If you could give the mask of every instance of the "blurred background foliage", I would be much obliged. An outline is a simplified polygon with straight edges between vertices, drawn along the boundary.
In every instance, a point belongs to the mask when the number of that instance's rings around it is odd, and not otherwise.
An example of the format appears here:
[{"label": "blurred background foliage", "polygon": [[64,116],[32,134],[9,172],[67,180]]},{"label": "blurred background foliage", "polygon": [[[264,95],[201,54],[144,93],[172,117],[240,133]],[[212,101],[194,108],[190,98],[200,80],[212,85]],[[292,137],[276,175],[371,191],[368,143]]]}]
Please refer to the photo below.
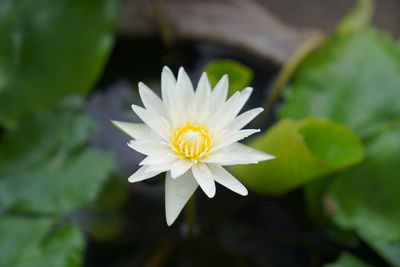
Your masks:
[{"label": "blurred background foliage", "polygon": [[95,121],[82,112],[83,97],[91,91],[102,70],[113,43],[117,14],[117,1],[101,0],[85,1],[75,0],[55,1],[43,0],[35,1],[25,0],[21,1],[5,0],[0,2],[0,119],[3,130],[0,141],[0,266],[81,266],[85,242],[81,231],[73,220],[72,213],[86,203],[95,200],[112,169],[115,162],[109,153],[94,149],[90,149],[86,145],[95,133],[98,127]]},{"label": "blurred background foliage", "polygon": [[[251,106],[264,105],[265,115],[251,125],[266,130],[248,143],[252,146],[275,155],[277,159],[256,165],[236,166],[230,170],[257,196],[240,201],[230,195],[215,199],[214,213],[206,204],[199,208],[199,221],[204,224],[204,236],[191,241],[179,236],[183,229],[165,228],[159,183],[150,181],[150,187],[128,186],[122,157],[107,141],[111,135],[99,135],[108,119],[131,118],[126,107],[116,111],[116,99],[138,101],[136,89],[122,91],[116,86],[88,95],[97,85],[110,77],[101,77],[102,73],[125,72],[112,59],[105,66],[113,46],[118,15],[118,2],[111,0],[20,0],[2,0],[0,4],[0,139],[0,266],[134,266],[160,266],[164,262],[172,266],[221,266],[225,264],[232,266],[293,266],[291,261],[282,262],[283,258],[297,254],[282,248],[264,253],[262,237],[285,241],[286,236],[272,233],[277,225],[268,224],[260,210],[241,211],[252,205],[279,204],[288,199],[290,217],[300,213],[304,221],[311,221],[312,228],[327,234],[323,242],[307,235],[307,241],[299,244],[303,250],[315,250],[322,243],[328,244],[317,260],[298,262],[296,266],[330,266],[342,267],[373,266],[400,266],[400,83],[400,46],[389,34],[370,25],[374,9],[372,0],[360,0],[340,22],[331,35],[317,38],[313,45],[301,47],[284,63],[272,84],[267,84],[268,94],[257,88]],[[225,73],[230,76],[229,94],[257,82],[257,76],[266,74],[262,68],[252,68],[232,58],[222,57],[216,60],[200,60],[201,69],[206,71],[213,86]],[[157,89],[160,65],[149,58],[146,66],[137,66],[134,70]],[[244,216],[263,225],[256,235],[255,247],[248,247],[242,235],[259,226],[244,222]],[[278,262],[265,260],[261,255],[283,254]],[[127,153],[130,170],[134,170],[136,158]],[[232,213],[234,208],[238,217],[231,215],[229,223],[219,216]],[[200,250],[211,257],[199,258],[192,253]],[[141,252],[141,245],[154,249],[155,253]],[[157,45],[154,54],[158,58],[163,53]],[[272,210],[273,214],[281,218],[280,211]],[[188,65],[195,55],[189,53]],[[170,31],[167,46],[173,39]],[[137,228],[126,234],[128,227]],[[124,143],[117,134],[117,143]]]}]

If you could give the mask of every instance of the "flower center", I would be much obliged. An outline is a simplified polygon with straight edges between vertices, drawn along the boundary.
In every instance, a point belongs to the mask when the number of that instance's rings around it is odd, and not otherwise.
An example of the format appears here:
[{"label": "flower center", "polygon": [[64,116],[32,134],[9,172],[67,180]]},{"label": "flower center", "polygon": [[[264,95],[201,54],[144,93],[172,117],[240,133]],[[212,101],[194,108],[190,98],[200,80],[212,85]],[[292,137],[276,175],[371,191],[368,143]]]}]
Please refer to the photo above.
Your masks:
[{"label": "flower center", "polygon": [[180,157],[185,158],[196,161],[202,158],[208,154],[210,150],[211,143],[211,139],[207,128],[194,124],[188,123],[184,127],[178,128],[173,132],[171,140],[172,148]]}]

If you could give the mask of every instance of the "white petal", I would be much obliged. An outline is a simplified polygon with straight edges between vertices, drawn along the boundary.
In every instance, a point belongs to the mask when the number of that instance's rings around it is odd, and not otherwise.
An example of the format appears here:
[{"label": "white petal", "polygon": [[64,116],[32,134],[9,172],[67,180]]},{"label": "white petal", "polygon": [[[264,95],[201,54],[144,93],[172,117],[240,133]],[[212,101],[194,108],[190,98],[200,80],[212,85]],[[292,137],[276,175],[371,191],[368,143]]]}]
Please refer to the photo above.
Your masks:
[{"label": "white petal", "polygon": [[185,173],[188,169],[192,167],[193,163],[193,162],[189,160],[182,159],[177,161],[172,165],[171,170],[171,174],[172,178],[176,178],[180,176]]},{"label": "white petal", "polygon": [[203,124],[207,118],[209,113],[209,104],[211,92],[211,87],[206,73],[203,73],[200,79],[195,93],[193,106],[194,104],[195,119],[198,123]]},{"label": "white petal", "polygon": [[218,82],[212,91],[211,96],[210,108],[211,107],[213,111],[215,111],[220,107],[223,105],[226,100],[229,86],[228,77],[225,73],[222,77]]},{"label": "white petal", "polygon": [[270,160],[275,158],[274,156],[252,148],[243,144],[239,143],[234,143],[208,156],[204,159],[202,159],[202,162],[209,163],[216,163],[225,166],[243,164],[253,164],[262,161]]},{"label": "white petal", "polygon": [[173,152],[165,145],[160,141],[162,140],[131,140],[128,144],[128,146],[140,153],[146,155],[157,155],[169,153]]},{"label": "white petal", "polygon": [[240,96],[238,100],[237,105],[235,105],[234,114],[235,117],[240,111],[248,100],[250,96],[252,93],[253,89],[250,87],[246,87],[245,89],[240,92]]},{"label": "white petal", "polygon": [[162,98],[165,102],[166,101],[168,100],[169,92],[174,90],[174,87],[176,87],[176,81],[174,76],[171,70],[166,66],[164,66],[162,71],[161,78],[161,86]]},{"label": "white petal", "polygon": [[152,178],[162,172],[160,171],[146,172],[146,168],[148,167],[142,167],[140,168],[128,178],[128,181],[132,183],[142,181],[146,179]]},{"label": "white petal", "polygon": [[191,172],[187,172],[183,175],[175,179],[171,179],[171,175],[168,171],[166,175],[165,188],[165,205],[166,219],[168,226],[172,225],[175,220],[180,213],[187,202],[193,194],[197,188],[198,184],[195,180]]},{"label": "white petal", "polygon": [[163,172],[170,171],[171,167],[174,163],[175,162],[168,162],[166,163],[154,165],[149,165],[145,166],[147,167],[145,171],[146,173],[149,172]]},{"label": "white petal", "polygon": [[220,165],[216,164],[208,164],[208,166],[212,173],[215,180],[216,181],[227,188],[241,195],[245,196],[249,193],[248,192],[245,186],[238,181],[238,180],[222,167]]},{"label": "white petal", "polygon": [[212,118],[210,124],[215,131],[221,130],[231,124],[244,105],[246,103],[252,92],[252,88],[247,86],[243,91],[239,92],[235,92],[235,94],[225,102]]},{"label": "white petal", "polygon": [[138,115],[141,120],[145,123],[166,141],[169,137],[169,126],[167,121],[162,117],[153,112],[146,110],[145,109],[135,105],[131,105],[134,112]]},{"label": "white petal", "polygon": [[191,104],[193,100],[194,92],[193,86],[188,76],[183,67],[182,66],[179,70],[177,84],[176,89],[171,96],[171,100],[172,99],[170,108],[171,112],[171,120],[174,126],[182,125],[188,118],[189,109],[191,108]]},{"label": "white petal", "polygon": [[208,168],[206,164],[200,163],[198,163],[192,166],[192,172],[196,180],[202,189],[209,198],[211,198],[215,196],[215,192],[216,190],[214,180],[211,172]]},{"label": "white petal", "polygon": [[139,165],[154,165],[165,164],[170,163],[172,166],[172,162],[176,161],[176,156],[172,154],[160,154],[158,155],[154,155],[148,156],[139,163]]},{"label": "white petal", "polygon": [[138,85],[139,89],[139,93],[144,106],[148,110],[156,113],[160,115],[165,115],[166,110],[164,104],[160,98],[149,88],[143,83],[141,82],[140,81]]},{"label": "white petal", "polygon": [[172,115],[174,115],[172,111],[174,98],[173,96],[175,91],[176,91],[176,81],[174,76],[171,70],[166,66],[164,66],[161,76],[161,92],[166,111],[167,111],[168,115],[167,117],[171,119],[171,123],[174,116]]},{"label": "white petal", "polygon": [[179,94],[188,95],[193,95],[194,91],[194,89],[191,81],[184,69],[182,66],[179,70],[178,74],[177,85],[177,90]]},{"label": "white petal", "polygon": [[244,129],[244,130],[228,132],[225,134],[219,137],[215,144],[213,145],[213,149],[216,150],[220,149],[227,146],[244,139],[245,138],[251,135],[260,131],[259,129]]},{"label": "white petal", "polygon": [[210,128],[212,128],[215,132],[224,128],[232,122],[235,116],[234,114],[235,106],[237,104],[240,97],[240,92],[236,92],[214,113],[216,114],[209,114],[212,115],[212,116],[209,122]]},{"label": "white petal", "polygon": [[249,146],[245,145],[241,143],[235,143],[228,147],[227,147],[230,151],[229,153],[235,154],[239,156],[239,155],[248,157],[255,161],[259,162],[262,161],[270,160],[275,158],[275,156],[253,148]]},{"label": "white petal", "polygon": [[233,120],[233,121],[228,127],[229,129],[234,130],[239,130],[243,128],[245,126],[251,121],[265,109],[262,108],[256,108],[249,110],[241,114]]},{"label": "white petal", "polygon": [[146,124],[142,123],[133,123],[117,121],[111,120],[112,123],[118,128],[124,132],[128,135],[135,139],[147,139],[153,135],[154,135],[151,129]]}]

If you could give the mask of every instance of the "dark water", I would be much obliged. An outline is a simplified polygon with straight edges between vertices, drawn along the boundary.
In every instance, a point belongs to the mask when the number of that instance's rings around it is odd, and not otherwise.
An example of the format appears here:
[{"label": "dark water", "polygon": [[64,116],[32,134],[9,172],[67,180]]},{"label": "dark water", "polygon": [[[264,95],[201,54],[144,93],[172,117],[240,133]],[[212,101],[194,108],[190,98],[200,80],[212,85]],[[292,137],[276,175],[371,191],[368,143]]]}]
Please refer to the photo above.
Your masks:
[{"label": "dark water", "polygon": [[[103,76],[86,107],[86,111],[100,122],[102,129],[91,145],[113,152],[117,156],[118,172],[116,176],[120,177],[129,191],[128,200],[121,210],[123,225],[121,232],[114,239],[103,242],[90,240],[86,255],[85,266],[95,267],[116,266],[281,266],[321,266],[325,263],[335,260],[344,247],[331,241],[327,233],[309,221],[304,201],[302,190],[297,190],[281,197],[269,197],[252,193],[247,197],[242,197],[218,186],[216,197],[209,200],[199,189],[197,193],[197,213],[200,234],[196,238],[188,239],[182,235],[184,225],[182,214],[172,227],[167,227],[165,222],[163,177],[158,177],[149,182],[131,184],[127,182],[128,175],[135,170],[142,157],[126,146],[127,137],[108,123],[110,119],[129,121],[139,121],[130,108],[131,103],[140,104],[137,91],[137,82],[143,81],[156,90],[158,89],[162,66],[167,65],[176,73],[179,66],[184,66],[193,80],[198,80],[204,66],[210,61],[221,58],[229,58],[237,60],[252,68],[255,74],[253,83],[254,93],[245,109],[261,105],[269,87],[276,75],[279,67],[269,62],[241,52],[210,44],[196,43],[182,43],[168,49],[158,40],[124,40],[120,39],[116,44]],[[382,260],[362,244],[354,244],[352,251],[378,266],[385,266]],[[272,115],[265,124],[269,124],[275,120]]]}]

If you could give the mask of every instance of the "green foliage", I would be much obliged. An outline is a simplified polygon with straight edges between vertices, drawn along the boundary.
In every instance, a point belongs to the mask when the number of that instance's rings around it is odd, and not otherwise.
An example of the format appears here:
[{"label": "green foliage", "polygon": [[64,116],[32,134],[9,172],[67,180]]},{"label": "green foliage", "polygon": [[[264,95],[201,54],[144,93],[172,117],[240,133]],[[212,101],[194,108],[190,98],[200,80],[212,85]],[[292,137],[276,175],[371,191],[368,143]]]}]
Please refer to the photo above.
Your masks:
[{"label": "green foliage", "polygon": [[312,215],[317,222],[325,225],[328,229],[332,229],[332,224],[324,214],[329,214],[334,223],[343,229],[355,232],[393,266],[400,266],[400,205],[400,171],[399,167],[400,135],[400,104],[398,100],[400,96],[400,46],[385,33],[367,27],[367,23],[371,16],[372,5],[370,1],[360,1],[358,7],[341,22],[336,33],[321,50],[309,56],[299,68],[286,95],[286,100],[280,111],[281,118],[293,118],[297,119],[312,116],[324,117],[344,124],[362,137],[366,144],[366,157],[364,162],[318,183],[307,185],[306,190],[307,202]]},{"label": "green foliage", "polygon": [[330,187],[327,197],[331,198],[334,204],[334,208],[332,216],[336,223],[347,229],[354,229],[373,247],[396,266],[400,266],[400,227],[400,196],[399,192],[400,186],[399,171],[398,167],[400,164],[400,126],[390,131],[381,135],[373,140],[368,146],[366,159],[363,163],[340,175],[335,178]]},{"label": "green foliage", "polygon": [[310,116],[324,117],[344,124],[357,133],[364,137],[376,134],[398,117],[400,113],[400,91],[398,86],[400,82],[400,48],[386,35],[373,29],[369,29],[345,36],[337,36],[330,40],[326,46],[306,59],[294,77],[292,86],[287,91],[286,100],[279,115],[283,118],[287,117],[299,119]]},{"label": "green foliage", "polygon": [[116,238],[121,232],[122,228],[124,225],[125,218],[122,213],[118,210],[108,209],[110,210],[98,209],[99,210],[93,209],[91,210],[84,210],[78,215],[74,217],[74,221],[76,221],[81,228],[90,235],[91,239],[97,242],[109,242]]},{"label": "green foliage", "polygon": [[18,127],[5,133],[0,141],[0,176],[14,175],[19,172],[32,168],[45,161],[50,161],[56,156],[61,159],[68,157],[73,151],[87,142],[97,129],[95,122],[88,117],[80,114],[76,111],[64,108],[60,109],[45,110],[34,114],[21,121]]},{"label": "green foliage", "polygon": [[228,95],[231,96],[235,92],[244,88],[250,84],[253,78],[253,74],[252,70],[248,67],[236,61],[227,59],[220,60],[216,60],[208,64],[205,68],[205,70],[208,75],[211,85],[214,87],[222,76],[227,73],[229,77],[229,90]]},{"label": "green foliage", "polygon": [[[40,113],[26,120],[17,130],[8,132],[0,146],[0,151],[4,152],[0,158],[0,207],[15,210],[19,212],[32,213],[61,214],[71,210],[94,198],[98,193],[112,166],[112,159],[101,151],[87,150],[81,152],[77,149],[86,142],[93,132],[94,123],[85,116],[69,111],[63,111],[53,112],[49,111]],[[32,137],[25,142],[27,133],[32,133]]]},{"label": "green foliage", "polygon": [[327,264],[326,263],[325,267],[367,267],[371,266],[367,264],[351,254],[344,252],[346,253],[342,253],[337,261],[333,263]]},{"label": "green foliage", "polygon": [[27,267],[40,267],[44,266],[61,267],[76,267],[81,266],[82,260],[82,251],[84,243],[82,236],[77,228],[73,224],[69,224],[53,228],[54,220],[47,218],[27,218],[16,216],[2,216],[0,219],[0,251],[2,256],[0,258],[0,266]]},{"label": "green foliage", "polygon": [[63,101],[66,97],[80,99],[92,89],[101,71],[113,41],[113,31],[116,20],[116,9],[117,1],[111,0],[40,0],[36,1],[26,0],[17,1],[5,0],[0,2],[0,36],[5,37],[0,43],[0,125],[5,127],[0,136],[0,214],[0,266],[14,266],[19,267],[32,266],[77,267],[82,265],[84,243],[82,235],[75,224],[70,223],[67,214],[95,199],[112,168],[113,161],[109,154],[84,147],[98,128],[94,121]]},{"label": "green foliage", "polygon": [[389,263],[393,266],[398,267],[400,266],[400,240],[394,241],[389,241],[383,238],[379,237],[375,235],[369,235],[368,233],[360,231],[362,232],[359,233],[362,239],[367,243]]},{"label": "green foliage", "polygon": [[384,238],[391,241],[400,239],[400,196],[399,192],[400,186],[400,180],[398,175],[400,162],[400,127],[397,128],[380,136],[371,142],[367,147],[367,152],[365,161],[361,164],[336,177],[332,183],[328,195],[335,203],[336,209],[334,216],[335,221],[344,227],[351,228],[361,229],[370,235]]},{"label": "green foliage", "polygon": [[333,207],[331,199],[326,197],[326,193],[333,178],[333,176],[329,176],[322,179],[316,179],[307,184],[304,188],[304,195],[307,207],[308,215],[312,221],[318,225],[323,226],[332,239],[336,241],[347,245],[351,245],[357,243],[357,235],[351,230],[347,230],[340,227],[335,224],[331,219],[329,215],[332,211]]},{"label": "green foliage", "polygon": [[373,0],[359,0],[355,6],[341,21],[337,27],[336,30],[339,35],[345,35],[353,33],[368,27],[373,15]]},{"label": "green foliage", "polygon": [[361,161],[363,157],[363,148],[360,141],[357,136],[343,126],[339,124],[326,120],[311,118],[298,121],[288,119],[281,121],[266,133],[258,137],[250,144],[251,146],[276,156],[274,160],[260,163],[256,165],[250,165],[238,166],[234,168],[239,178],[248,186],[254,190],[261,192],[273,194],[281,194],[306,183],[316,178],[322,177],[355,164]]},{"label": "green foliage", "polygon": [[73,220],[83,229],[89,234],[91,238],[97,242],[105,242],[110,241],[117,237],[120,233],[124,224],[125,219],[123,214],[121,212],[120,208],[126,201],[129,196],[128,188],[126,185],[126,179],[118,179],[117,177],[113,177],[109,179],[95,202],[88,205],[84,208],[73,214]]},{"label": "green foliage", "polygon": [[72,93],[79,93],[86,94],[91,88],[101,71],[113,40],[112,32],[116,21],[116,1],[110,0],[57,0],[39,0],[35,1],[27,0],[16,1],[10,0],[1,0],[0,5],[0,36],[4,37],[0,45],[0,123],[12,128],[16,125],[18,119],[38,109],[48,106],[55,106],[58,101],[65,96]]}]

